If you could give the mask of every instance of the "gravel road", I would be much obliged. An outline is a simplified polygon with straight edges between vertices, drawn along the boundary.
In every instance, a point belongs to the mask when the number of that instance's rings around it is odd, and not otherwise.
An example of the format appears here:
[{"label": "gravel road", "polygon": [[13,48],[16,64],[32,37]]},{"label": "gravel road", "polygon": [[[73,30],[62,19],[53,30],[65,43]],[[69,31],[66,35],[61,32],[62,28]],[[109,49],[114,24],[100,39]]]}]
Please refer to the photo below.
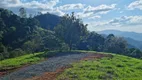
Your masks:
[{"label": "gravel road", "polygon": [[60,68],[64,67],[83,58],[88,56],[91,54],[79,53],[65,53],[67,54],[59,55],[52,57],[45,61],[37,64],[26,67],[14,72],[7,75],[1,78],[0,79],[1,80],[23,80],[34,77],[35,76],[39,76],[46,72],[53,72]]}]

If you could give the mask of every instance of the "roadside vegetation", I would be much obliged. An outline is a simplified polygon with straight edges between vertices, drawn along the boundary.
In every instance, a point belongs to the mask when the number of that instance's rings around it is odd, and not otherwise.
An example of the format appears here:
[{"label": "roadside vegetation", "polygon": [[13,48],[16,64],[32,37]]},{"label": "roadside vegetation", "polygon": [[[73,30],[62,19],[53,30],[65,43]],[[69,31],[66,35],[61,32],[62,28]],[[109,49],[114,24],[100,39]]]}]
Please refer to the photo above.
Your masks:
[{"label": "roadside vegetation", "polygon": [[21,67],[25,65],[28,65],[38,63],[40,61],[45,59],[44,52],[38,52],[40,53],[36,53],[33,55],[34,54],[29,54],[14,58],[7,59],[0,61],[0,71],[4,70],[8,70],[15,69],[19,67]]},{"label": "roadside vegetation", "polygon": [[87,51],[83,51],[77,50],[76,51],[72,51],[70,52],[66,51],[62,52],[56,51],[48,51],[40,52],[32,54],[28,54],[21,56],[13,58],[2,60],[0,62],[0,71],[3,71],[15,69],[26,65],[29,65],[37,63],[41,61],[49,58],[50,57],[61,55],[67,54],[68,52],[68,54],[73,53],[71,54],[76,53],[81,53],[79,52],[83,53]]},{"label": "roadside vegetation", "polygon": [[80,61],[82,62],[74,63],[72,64],[72,68],[70,68],[66,70],[60,75],[58,76],[57,80],[138,80],[142,79],[142,60],[137,59],[133,58],[120,55],[113,55],[113,57],[111,58],[107,57],[99,59],[95,59]]}]

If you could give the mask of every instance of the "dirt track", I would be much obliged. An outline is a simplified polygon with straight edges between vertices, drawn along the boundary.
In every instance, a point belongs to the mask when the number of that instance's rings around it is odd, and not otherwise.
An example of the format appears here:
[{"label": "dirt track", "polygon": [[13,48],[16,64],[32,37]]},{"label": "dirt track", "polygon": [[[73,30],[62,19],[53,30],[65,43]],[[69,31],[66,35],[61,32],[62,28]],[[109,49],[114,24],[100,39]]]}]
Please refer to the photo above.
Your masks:
[{"label": "dirt track", "polygon": [[59,55],[54,57],[49,58],[47,61],[42,62],[38,64],[32,65],[28,67],[23,68],[19,70],[9,74],[10,75],[3,76],[5,77],[0,78],[0,80],[54,80],[58,74],[59,74],[65,69],[69,67],[71,67],[70,64],[77,61],[82,60],[84,60],[94,58],[101,58],[109,55],[99,54],[92,54],[88,53],[90,54],[84,53],[67,53],[63,55]]}]

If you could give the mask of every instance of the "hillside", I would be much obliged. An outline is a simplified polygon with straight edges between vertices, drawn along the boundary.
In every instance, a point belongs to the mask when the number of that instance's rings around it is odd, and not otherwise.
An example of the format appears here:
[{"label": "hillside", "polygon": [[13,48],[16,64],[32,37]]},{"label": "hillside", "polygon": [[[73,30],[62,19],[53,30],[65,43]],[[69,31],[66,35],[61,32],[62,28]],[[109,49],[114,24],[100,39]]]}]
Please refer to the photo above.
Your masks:
[{"label": "hillside", "polygon": [[142,80],[142,0],[105,0],[101,1],[97,0],[1,0],[0,5],[0,80]]},{"label": "hillside", "polygon": [[59,75],[57,80],[119,80],[117,79],[122,80],[140,80],[142,77],[141,78],[142,72],[142,60],[132,58],[124,56],[118,55],[113,55],[113,57],[106,57],[99,59],[101,58],[95,57],[91,57],[87,58],[84,60],[80,62],[74,63],[73,63],[71,68],[66,69],[61,75]]},{"label": "hillside", "polygon": [[131,45],[132,45],[137,48],[141,50],[142,50],[142,41],[138,41],[131,38],[125,38],[126,41]]},{"label": "hillside", "polygon": [[61,19],[62,18],[58,16],[53,14],[47,13],[45,14],[43,14],[35,16],[34,18],[38,20],[40,24],[41,27],[45,29],[49,29],[53,30],[54,27],[57,26],[57,23],[58,25]]},{"label": "hillside", "polygon": [[100,31],[97,33],[104,34],[108,34],[106,35],[111,34],[113,34],[117,36],[129,38],[131,38],[138,41],[142,41],[142,33],[130,32],[123,31],[113,30],[103,30],[105,31]]},{"label": "hillside", "polygon": [[142,34],[140,33],[130,32],[126,32],[114,30],[104,30],[106,31],[101,31],[97,33],[102,34],[105,36],[111,34],[113,34],[120,37],[124,37],[124,38],[127,42],[128,43],[130,48],[137,48],[141,50],[142,50]]},{"label": "hillside", "polygon": [[[142,77],[141,78],[142,72],[142,60],[129,57],[121,55],[109,53],[100,52],[90,51],[82,51],[76,50],[78,51],[66,52],[54,52],[52,56],[50,55],[51,53],[36,53],[36,55],[31,59],[29,58],[33,55],[21,56],[21,58],[15,58],[2,61],[1,65],[6,68],[6,66],[9,67],[15,64],[16,65],[20,63],[22,64],[19,64],[24,66],[22,67],[17,70],[16,69],[11,71],[10,72],[9,74],[5,75],[2,77],[0,77],[0,80],[6,80],[10,78],[11,79],[16,80],[18,79],[23,80],[27,79],[25,80],[104,80],[108,79],[108,80],[112,79],[114,80],[118,79],[125,80],[140,80]],[[32,65],[25,66],[27,63],[28,65],[30,61],[33,64],[33,62],[36,62],[36,64]],[[11,65],[4,65],[9,62],[13,62],[12,63]],[[44,59],[42,58],[47,58],[43,61],[39,61],[40,59]],[[22,62],[25,62],[28,61],[26,64]],[[38,64],[37,62],[35,61],[38,61]]]},{"label": "hillside", "polygon": [[[26,13],[20,12],[21,14],[18,15],[13,13],[12,11],[6,9],[0,8],[0,26],[2,26],[0,30],[0,60],[17,57],[23,55],[32,53],[45,51],[50,50],[66,51],[77,50],[91,50],[103,52],[110,52],[114,53],[121,54],[137,58],[141,58],[142,56],[142,52],[138,49],[134,48],[130,49],[125,39],[111,34],[105,37],[93,31],[92,32],[88,31],[87,27],[88,25],[83,23],[81,19],[74,15],[74,13],[65,15],[61,17],[58,16],[53,14],[48,13],[44,14],[40,14],[36,16],[32,17],[26,17]],[[25,12],[27,11],[23,8],[20,8]]]}]

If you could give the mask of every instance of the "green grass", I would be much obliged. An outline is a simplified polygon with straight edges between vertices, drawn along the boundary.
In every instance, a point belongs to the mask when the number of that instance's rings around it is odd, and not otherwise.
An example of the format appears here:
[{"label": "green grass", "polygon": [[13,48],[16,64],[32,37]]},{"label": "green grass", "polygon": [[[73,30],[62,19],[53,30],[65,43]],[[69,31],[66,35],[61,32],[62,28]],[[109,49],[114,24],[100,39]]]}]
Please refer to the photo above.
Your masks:
[{"label": "green grass", "polygon": [[115,56],[111,59],[107,57],[100,59],[89,60],[83,61],[76,63],[72,64],[73,67],[65,70],[62,74],[58,76],[57,80],[141,80],[142,78],[142,60],[137,59],[124,56],[118,55],[113,55]]},{"label": "green grass", "polygon": [[14,58],[12,58],[0,61],[0,70],[11,69],[20,67],[26,64],[33,64],[38,62],[39,61],[44,60],[45,56],[44,58],[44,52],[38,52],[40,53],[36,53],[33,55],[34,54],[29,54]]},{"label": "green grass", "polygon": [[29,54],[14,58],[7,59],[0,61],[0,72],[2,70],[6,70],[15,69],[23,66],[26,65],[34,64],[39,62],[40,61],[45,59],[46,58],[54,56],[58,54],[67,53],[65,52],[51,51],[47,51],[43,52],[36,53],[33,55],[34,54]]}]

